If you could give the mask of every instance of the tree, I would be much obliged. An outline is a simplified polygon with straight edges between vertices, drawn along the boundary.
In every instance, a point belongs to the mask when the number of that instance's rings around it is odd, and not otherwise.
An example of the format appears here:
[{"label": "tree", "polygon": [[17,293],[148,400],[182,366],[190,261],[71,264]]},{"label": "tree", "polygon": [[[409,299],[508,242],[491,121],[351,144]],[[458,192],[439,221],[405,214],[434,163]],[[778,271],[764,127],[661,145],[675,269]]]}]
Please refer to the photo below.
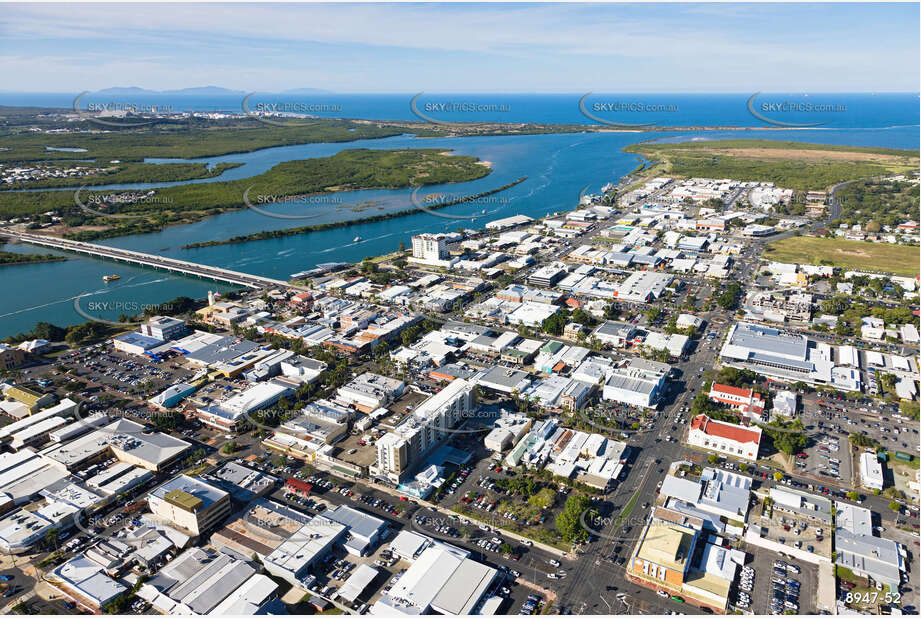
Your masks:
[{"label": "tree", "polygon": [[718,461],[718,457],[714,454],[710,454],[708,457],[708,463],[712,464],[716,464]]},{"label": "tree", "polygon": [[543,320],[541,327],[543,332],[556,336],[560,336],[563,332],[568,320],[567,315],[563,312],[558,312]]},{"label": "tree", "polygon": [[647,308],[646,315],[649,323],[653,323],[662,313],[660,308],[655,306]]},{"label": "tree", "polygon": [[588,327],[592,327],[595,323],[595,319],[581,308],[576,308],[572,313],[570,317],[571,321],[582,325]]},{"label": "tree", "polygon": [[748,470],[748,464],[744,463],[740,463],[739,466],[740,471],[744,472]]},{"label": "tree", "polygon": [[229,455],[233,453],[237,450],[239,445],[236,441],[229,441],[222,446],[221,450],[225,455]]},{"label": "tree", "polygon": [[773,477],[775,481],[781,481],[784,477],[784,475],[780,472],[773,472]]},{"label": "tree", "polygon": [[894,501],[891,501],[888,506],[891,510],[895,512],[899,512],[901,508],[901,507],[898,502]]},{"label": "tree", "polygon": [[558,514],[555,520],[556,529],[561,538],[566,542],[583,541],[587,538],[588,534],[582,524],[582,517],[591,517],[591,501],[586,495],[573,492],[567,499],[563,511]]},{"label": "tree", "polygon": [[47,548],[52,548],[57,550],[59,537],[60,532],[58,528],[52,528],[47,530],[44,536],[43,540]]},{"label": "tree", "polygon": [[904,400],[899,403],[900,412],[904,415],[916,421],[919,420],[919,410],[921,410],[921,404],[917,401],[912,401]]},{"label": "tree", "polygon": [[859,495],[858,492],[851,490],[853,491],[848,491],[846,494],[846,498],[853,501],[857,501],[859,499]]},{"label": "tree", "polygon": [[604,315],[605,319],[612,320],[617,318],[620,312],[618,308],[612,303],[610,303],[605,306],[604,311]]}]

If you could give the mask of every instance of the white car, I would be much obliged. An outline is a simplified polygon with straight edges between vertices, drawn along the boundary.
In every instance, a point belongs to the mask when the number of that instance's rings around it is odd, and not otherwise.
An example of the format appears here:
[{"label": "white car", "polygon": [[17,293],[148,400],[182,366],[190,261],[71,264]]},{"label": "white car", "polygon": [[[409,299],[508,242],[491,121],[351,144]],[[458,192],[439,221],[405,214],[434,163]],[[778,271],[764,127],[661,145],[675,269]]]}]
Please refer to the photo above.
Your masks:
[{"label": "white car", "polygon": [[669,598],[669,596],[667,592],[660,590],[656,591],[657,595],[663,598]]}]

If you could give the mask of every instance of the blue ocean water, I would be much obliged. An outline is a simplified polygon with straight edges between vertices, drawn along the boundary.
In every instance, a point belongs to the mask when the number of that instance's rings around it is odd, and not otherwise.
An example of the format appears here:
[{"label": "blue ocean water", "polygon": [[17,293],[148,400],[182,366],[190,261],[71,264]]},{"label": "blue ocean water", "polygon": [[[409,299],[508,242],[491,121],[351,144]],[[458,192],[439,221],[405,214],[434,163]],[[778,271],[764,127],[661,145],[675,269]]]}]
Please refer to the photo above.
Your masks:
[{"label": "blue ocean water", "polygon": [[[247,209],[154,233],[107,240],[103,243],[283,279],[293,273],[330,261],[352,261],[394,250],[414,234],[483,226],[489,220],[520,213],[536,217],[574,208],[582,191],[595,192],[633,170],[639,164],[636,156],[622,152],[622,147],[648,139],[675,141],[735,138],[777,139],[818,143],[917,149],[919,140],[917,95],[880,95],[875,114],[850,106],[852,126],[786,130],[565,133],[542,135],[419,139],[410,135],[340,144],[309,144],[201,159],[209,164],[230,161],[244,164],[224,174],[219,180],[251,177],[283,161],[328,156],[348,148],[439,148],[489,161],[493,173],[481,180],[421,190],[415,198],[470,195],[496,188],[526,175],[527,181],[480,202],[456,205],[437,211],[440,215],[423,212],[395,219],[285,238],[196,249],[181,249],[183,245],[255,232],[340,220],[414,207],[411,191],[362,191],[338,194],[327,200],[261,207],[266,211],[301,216],[305,219],[278,219]],[[40,319],[62,325],[86,320],[74,307],[75,298],[84,312],[88,303],[107,303],[92,314],[113,320],[123,308],[159,303],[183,295],[202,298],[209,289],[224,290],[229,288],[212,282],[68,254],[68,262],[4,267],[0,273],[5,289],[21,291],[0,298],[0,337],[30,329]],[[735,108],[741,99],[743,110],[733,118],[748,126],[744,95],[681,95],[683,101],[698,100],[693,117],[675,125],[732,124],[705,120],[719,115],[714,108]],[[528,114],[542,122],[578,122],[577,115],[567,108],[572,101],[560,95],[520,98]],[[406,96],[376,95],[379,118],[409,104]],[[6,245],[6,251],[51,252],[42,248]],[[102,275],[119,274],[122,279],[104,285]],[[366,94],[367,118],[375,105]],[[8,95],[0,95],[0,104],[9,104]],[[118,185],[124,188],[162,185]],[[862,101],[872,95],[853,95]],[[67,147],[63,140],[50,145]],[[403,120],[412,115],[403,110]]]},{"label": "blue ocean water", "polygon": [[[320,93],[305,95],[254,93],[245,104],[250,111],[271,110],[322,117],[357,118],[384,120],[422,120],[410,107],[414,99],[417,112],[432,120],[446,122],[491,122],[596,124],[600,122],[694,127],[709,126],[771,126],[751,113],[747,102],[755,93],[699,94],[589,93],[553,94],[456,94],[423,92],[400,94],[350,94]],[[881,128],[918,125],[918,93],[757,93],[752,105],[756,112],[776,121],[794,123],[822,123],[829,128]],[[206,95],[134,94],[107,94],[89,93],[79,99],[77,106],[79,110],[136,108],[178,112],[186,111],[243,113],[247,93]],[[0,105],[72,108],[78,93],[0,93]],[[591,115],[601,120],[593,120],[582,111],[582,107]]]}]

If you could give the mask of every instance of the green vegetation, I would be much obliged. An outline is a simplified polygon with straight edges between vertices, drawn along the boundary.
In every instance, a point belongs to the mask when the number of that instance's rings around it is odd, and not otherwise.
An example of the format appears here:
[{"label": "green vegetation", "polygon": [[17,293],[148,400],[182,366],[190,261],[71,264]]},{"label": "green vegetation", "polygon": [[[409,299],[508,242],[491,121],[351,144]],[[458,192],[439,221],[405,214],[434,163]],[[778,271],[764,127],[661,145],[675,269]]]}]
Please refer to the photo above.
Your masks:
[{"label": "green vegetation", "polygon": [[[95,229],[65,230],[65,237],[86,241],[129,234],[157,231],[169,225],[192,222],[228,211],[245,207],[244,194],[249,191],[251,203],[259,203],[259,195],[276,203],[299,196],[374,188],[398,188],[474,180],[488,175],[491,171],[471,156],[452,156],[435,149],[402,150],[398,151],[356,149],[343,151],[330,157],[282,162],[262,174],[245,179],[181,185],[158,189],[153,199],[109,206],[107,213],[136,216],[140,218],[117,219],[88,213],[75,204],[73,195],[65,191],[43,191],[24,193],[0,193],[0,218],[33,216],[52,211],[63,217],[66,227],[92,226]],[[80,196],[84,204],[101,203],[107,192],[84,191]]]},{"label": "green vegetation", "polygon": [[742,287],[736,282],[731,282],[721,287],[715,298],[716,303],[724,310],[730,310],[735,309],[739,306],[739,302],[742,295]]},{"label": "green vegetation", "polygon": [[[0,191],[24,189],[75,187],[117,184],[165,182],[174,182],[217,177],[226,171],[242,165],[242,163],[220,163],[211,168],[203,163],[120,163],[106,167],[104,172],[82,176],[53,178],[6,184],[1,187]],[[55,164],[56,167],[69,168],[74,164]],[[93,164],[83,163],[79,165],[93,167]]]},{"label": "green vegetation", "polygon": [[916,401],[902,400],[899,405],[900,413],[915,421],[919,420],[919,412],[921,412],[921,405]]},{"label": "green vegetation", "polygon": [[3,251],[0,251],[0,266],[22,264],[37,263],[65,261],[69,258],[53,254],[26,254]]},{"label": "green vegetation", "polygon": [[161,431],[169,431],[178,428],[184,422],[185,418],[181,413],[173,411],[167,411],[151,415],[151,421],[154,427]]},{"label": "green vegetation", "polygon": [[791,455],[802,450],[808,444],[808,438],[805,433],[805,428],[803,424],[798,418],[791,422],[785,423],[778,421],[773,421],[765,425],[758,425],[763,429],[763,433],[771,439],[774,446],[777,450],[787,455]]},{"label": "green vegetation", "polygon": [[563,511],[558,514],[555,520],[556,529],[562,539],[568,542],[582,542],[587,539],[588,533],[582,522],[583,517],[589,518],[591,514],[591,499],[584,494],[573,492],[567,499]]},{"label": "green vegetation", "polygon": [[918,247],[858,241],[800,236],[791,237],[768,244],[764,250],[764,258],[775,261],[810,264],[825,264],[840,268],[886,272],[902,276],[917,276],[919,272]]},{"label": "green vegetation", "polygon": [[47,322],[39,322],[31,331],[8,337],[3,342],[10,344],[17,344],[27,340],[38,339],[44,339],[50,342],[63,342],[66,335],[66,329],[57,326]]},{"label": "green vegetation", "polygon": [[[246,235],[233,237],[225,240],[210,241],[186,245],[182,248],[197,248],[231,244],[235,244],[307,234],[314,232],[388,220],[420,213],[418,209],[412,208],[374,216],[328,223],[276,230],[259,232]],[[498,188],[450,203],[439,204],[427,207],[430,210],[446,207],[458,202],[475,199],[501,191],[525,181],[526,177],[522,177],[513,182]]]},{"label": "green vegetation", "polygon": [[[137,162],[147,158],[198,158],[248,152],[266,148],[314,143],[336,143],[395,136],[406,132],[405,128],[377,123],[355,122],[331,119],[317,119],[312,123],[299,126],[273,127],[251,120],[220,126],[212,123],[189,130],[188,125],[174,127],[156,126],[152,128],[116,130],[96,133],[49,134],[26,132],[4,136],[3,140],[7,150],[0,151],[0,162],[19,162],[78,159],[95,159],[107,162],[112,159]],[[45,147],[64,148],[83,148],[88,152],[49,151]]]},{"label": "green vegetation", "polygon": [[668,144],[645,142],[624,148],[625,152],[638,153],[649,159],[662,162],[651,170],[651,175],[664,173],[685,177],[729,178],[742,181],[771,181],[780,186],[802,191],[821,190],[842,182],[887,174],[914,171],[918,165],[918,151],[826,145],[783,141],[747,139],[673,143]]},{"label": "green vegetation", "polygon": [[638,500],[639,496],[640,488],[638,488],[631,497],[627,504],[625,505],[614,524],[612,530],[617,531],[625,519],[629,516]]},{"label": "green vegetation", "polygon": [[874,439],[861,433],[854,432],[849,435],[849,442],[855,446],[865,448],[877,448],[879,445]]},{"label": "green vegetation", "polygon": [[894,227],[904,222],[917,220],[919,209],[919,188],[918,184],[896,181],[882,181],[866,180],[852,183],[840,189],[837,194],[842,206],[842,214],[839,222],[850,225],[861,224],[867,232],[879,232],[882,226]]},{"label": "green vegetation", "polygon": [[731,409],[710,400],[708,396],[704,391],[696,395],[693,400],[690,407],[690,416],[692,417],[704,414],[715,420],[736,424],[741,424],[738,415]]}]

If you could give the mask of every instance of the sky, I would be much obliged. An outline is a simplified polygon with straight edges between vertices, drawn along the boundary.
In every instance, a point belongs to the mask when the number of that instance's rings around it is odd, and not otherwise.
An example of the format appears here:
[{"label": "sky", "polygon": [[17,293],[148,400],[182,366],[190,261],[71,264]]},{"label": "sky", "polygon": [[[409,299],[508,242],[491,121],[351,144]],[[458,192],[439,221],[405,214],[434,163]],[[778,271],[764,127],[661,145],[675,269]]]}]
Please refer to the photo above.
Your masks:
[{"label": "sky", "polygon": [[297,88],[316,88],[344,93],[473,92],[543,93],[604,92],[917,92],[919,88],[919,3],[722,4],[170,4],[0,4],[0,89],[10,92],[76,92],[128,85],[160,90],[212,85],[243,91],[276,92]]}]

